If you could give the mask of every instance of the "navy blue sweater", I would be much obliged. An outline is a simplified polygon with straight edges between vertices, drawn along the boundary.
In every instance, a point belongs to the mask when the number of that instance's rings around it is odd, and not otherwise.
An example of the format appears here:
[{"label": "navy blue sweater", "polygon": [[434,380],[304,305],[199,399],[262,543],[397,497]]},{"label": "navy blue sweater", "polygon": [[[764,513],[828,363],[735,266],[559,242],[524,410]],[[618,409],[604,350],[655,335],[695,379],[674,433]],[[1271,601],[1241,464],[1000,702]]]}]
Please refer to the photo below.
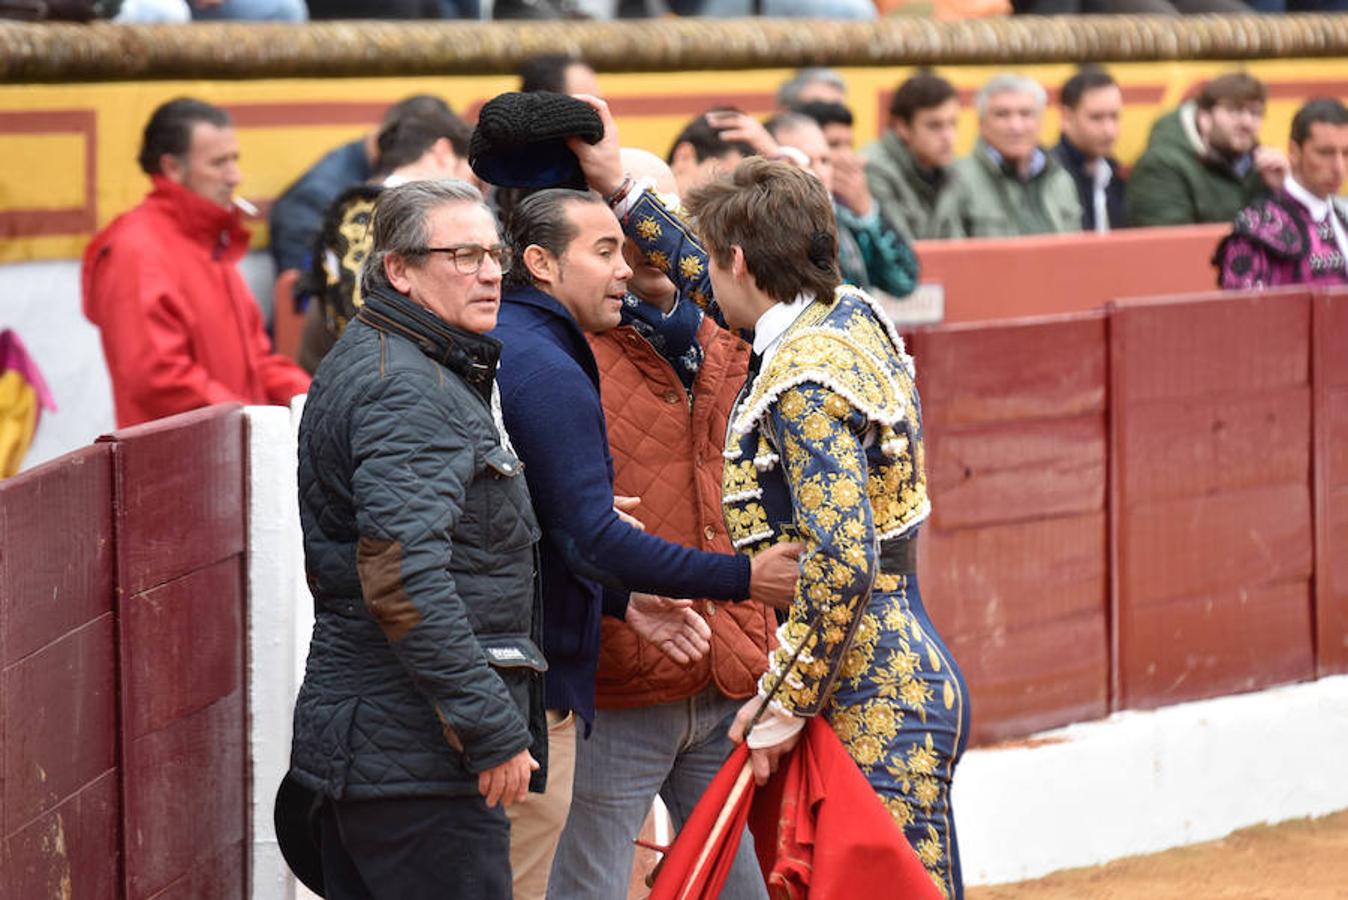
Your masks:
[{"label": "navy blue sweater", "polygon": [[594,712],[594,681],[598,663],[603,585],[670,596],[735,600],[749,597],[750,565],[748,557],[710,553],[677,545],[638,531],[621,521],[613,510],[613,468],[600,398],[598,369],[588,343],[572,315],[553,297],[532,287],[506,290],[494,335],[503,345],[498,376],[505,425],[524,469],[533,504],[545,537],[541,545],[541,573],[544,616],[544,650],[549,664],[545,692],[548,709],[574,710],[589,723]]}]

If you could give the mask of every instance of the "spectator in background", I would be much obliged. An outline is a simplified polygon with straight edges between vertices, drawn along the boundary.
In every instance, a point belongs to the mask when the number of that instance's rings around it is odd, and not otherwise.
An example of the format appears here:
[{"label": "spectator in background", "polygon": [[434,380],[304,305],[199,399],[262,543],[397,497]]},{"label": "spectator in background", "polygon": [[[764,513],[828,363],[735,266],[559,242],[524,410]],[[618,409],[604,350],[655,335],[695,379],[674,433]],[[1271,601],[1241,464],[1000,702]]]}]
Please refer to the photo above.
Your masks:
[{"label": "spectator in background", "polygon": [[1044,15],[1123,14],[1177,15],[1210,13],[1231,14],[1252,14],[1255,10],[1240,0],[1012,0],[1013,11],[1017,14]]},{"label": "spectator in background", "polygon": [[813,100],[798,105],[790,110],[811,118],[820,126],[834,159],[835,169],[842,154],[855,154],[854,118],[850,109],[841,102]]},{"label": "spectator in background", "polygon": [[[735,139],[729,136],[736,133],[735,123],[750,118],[736,109],[714,110],[694,117],[675,138],[666,160],[672,171],[678,187],[678,193],[682,195],[721,174],[731,171],[742,159],[755,153],[755,148],[745,140]],[[718,127],[711,122],[719,114],[724,114],[720,120],[728,123]]]},{"label": "spectator in background", "polygon": [[1308,101],[1293,118],[1288,152],[1291,169],[1281,190],[1240,211],[1231,235],[1223,240],[1214,257],[1220,287],[1242,289],[1299,284],[1340,285],[1348,283],[1348,216],[1337,196],[1348,174],[1348,110],[1339,100],[1322,98]]},{"label": "spectator in background", "polygon": [[305,22],[310,16],[304,0],[188,0],[193,21],[260,21]]},{"label": "spectator in background", "polygon": [[596,73],[593,68],[578,57],[565,54],[544,54],[528,58],[520,67],[518,73],[521,80],[519,91],[525,93],[544,91],[565,94],[581,94],[600,96]]},{"label": "spectator in background", "polygon": [[316,20],[350,19],[441,19],[442,9],[440,0],[307,0],[310,17]]},{"label": "spectator in background", "polygon": [[879,140],[869,145],[862,151],[869,187],[884,214],[909,241],[936,237],[933,216],[938,199],[948,181],[950,168],[953,162],[957,124],[960,107],[957,92],[947,80],[923,69],[900,84],[891,101],[889,127]]},{"label": "spectator in background", "polygon": [[374,173],[378,135],[404,116],[451,112],[444,99],[428,94],[417,94],[393,104],[385,113],[377,130],[330,151],[287,188],[272,206],[269,217],[270,247],[278,274],[290,270],[303,270],[306,266],[309,252],[322,224],[324,214],[335,198],[347,188],[368,181]]},{"label": "spectator in background", "polygon": [[310,377],[291,361],[272,352],[256,301],[236,268],[250,241],[233,196],[241,178],[237,137],[226,111],[195,99],[179,98],[158,106],[145,127],[138,163],[154,185],[142,204],[115,219],[92,239],[83,256],[82,279],[84,313],[99,329],[112,384],[117,422],[120,428],[217,403],[284,404],[308,388]]},{"label": "spectator in background", "polygon": [[1146,149],[1132,170],[1126,195],[1128,221],[1135,226],[1174,225],[1231,221],[1240,209],[1262,194],[1280,189],[1287,172],[1287,158],[1281,151],[1257,143],[1267,97],[1264,85],[1248,73],[1238,72],[1217,77],[1205,84],[1197,99],[1185,101],[1178,109],[1160,118],[1153,126]]},{"label": "spectator in background", "polygon": [[821,67],[808,67],[799,70],[779,87],[776,100],[778,109],[783,111],[792,109],[802,104],[813,101],[822,101],[838,103],[846,103],[847,86],[841,75],[832,69]]},{"label": "spectator in background", "polygon": [[1111,154],[1119,134],[1123,102],[1122,91],[1109,73],[1099,67],[1089,66],[1081,69],[1064,83],[1060,93],[1062,121],[1060,142],[1053,150],[1054,155],[1075,181],[1082,212],[1082,230],[1102,233],[1125,226],[1124,181],[1119,163]]},{"label": "spectator in background", "polygon": [[990,79],[976,96],[980,133],[972,154],[954,163],[950,183],[937,204],[935,229],[940,237],[999,237],[1080,231],[1081,209],[1073,179],[1053,156],[1039,146],[1046,95],[1043,87],[1030,78],[1015,74],[1001,74]]},{"label": "spectator in background", "polygon": [[918,264],[910,246],[882,214],[870,194],[862,167],[848,149],[841,172],[836,166],[832,152],[822,130],[814,119],[800,113],[778,113],[764,125],[779,146],[778,152],[762,155],[788,159],[817,176],[833,198],[838,226],[838,257],[844,280],[859,287],[879,290],[897,298],[909,295],[917,286]]},{"label": "spectator in background", "polygon": [[476,179],[466,161],[472,128],[441,102],[393,119],[380,132],[377,139],[378,162],[371,182],[347,189],[329,206],[297,291],[310,297],[299,354],[300,366],[312,373],[362,304],[361,272],[372,237],[368,225],[380,190],[417,180],[456,179],[472,184]]}]

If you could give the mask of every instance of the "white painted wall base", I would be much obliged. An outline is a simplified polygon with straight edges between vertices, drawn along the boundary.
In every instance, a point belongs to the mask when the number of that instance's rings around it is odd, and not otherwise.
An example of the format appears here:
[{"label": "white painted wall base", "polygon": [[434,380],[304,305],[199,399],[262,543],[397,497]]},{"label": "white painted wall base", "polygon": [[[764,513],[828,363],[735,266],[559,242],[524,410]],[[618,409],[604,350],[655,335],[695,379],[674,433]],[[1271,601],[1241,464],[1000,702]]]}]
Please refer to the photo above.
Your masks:
[{"label": "white painted wall base", "polygon": [[967,884],[1004,883],[1222,837],[1239,827],[1331,813],[1348,807],[1348,675],[1259,692],[1173,706],[1149,712],[1124,712],[1098,722],[1081,723],[1039,735],[1022,745],[968,752],[956,772],[954,800],[964,873]]},{"label": "white painted wall base", "polygon": [[[1101,721],[1071,725],[1013,745],[969,751],[957,771],[954,798],[965,880],[970,884],[1002,883],[1217,838],[1248,825],[1325,814],[1348,807],[1348,675],[1254,693],[1179,705],[1148,712],[1124,712]],[[312,601],[304,581],[296,495],[296,432],[302,397],[293,414],[274,407],[250,407],[250,464],[249,559],[253,781],[253,900],[296,900],[309,895],[294,883],[275,848],[271,802],[288,763],[293,701],[301,681],[312,624]]]}]

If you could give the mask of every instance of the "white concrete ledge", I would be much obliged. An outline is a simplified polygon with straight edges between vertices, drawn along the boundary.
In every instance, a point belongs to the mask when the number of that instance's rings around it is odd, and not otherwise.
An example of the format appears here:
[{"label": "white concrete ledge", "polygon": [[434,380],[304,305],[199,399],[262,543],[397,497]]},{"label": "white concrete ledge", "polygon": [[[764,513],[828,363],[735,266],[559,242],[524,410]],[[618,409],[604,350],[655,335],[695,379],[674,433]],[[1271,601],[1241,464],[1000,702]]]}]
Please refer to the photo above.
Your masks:
[{"label": "white concrete ledge", "polygon": [[1246,826],[1330,813],[1348,807],[1348,675],[1247,694],[1178,705],[1148,712],[1123,712],[1101,721],[1077,724],[1004,746],[969,751],[956,772],[954,799],[964,875],[968,884],[996,884],[1034,878],[1059,869],[1079,867],[1214,839]]}]

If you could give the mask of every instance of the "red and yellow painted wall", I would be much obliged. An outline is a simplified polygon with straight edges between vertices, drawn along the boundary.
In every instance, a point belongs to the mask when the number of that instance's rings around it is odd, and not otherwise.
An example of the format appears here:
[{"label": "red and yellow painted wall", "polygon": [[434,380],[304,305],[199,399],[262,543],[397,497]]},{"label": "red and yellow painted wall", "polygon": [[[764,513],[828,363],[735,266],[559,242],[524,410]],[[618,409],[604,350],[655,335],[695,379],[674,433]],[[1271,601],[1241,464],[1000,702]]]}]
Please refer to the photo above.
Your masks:
[{"label": "red and yellow painted wall", "polygon": [[[512,75],[436,77],[144,81],[0,85],[0,262],[77,258],[93,231],[138,201],[148,185],[134,162],[143,125],[156,105],[175,96],[191,95],[228,107],[239,129],[246,180],[240,192],[264,210],[291,180],[328,149],[367,131],[389,103],[414,92],[436,92],[470,116],[484,100],[517,84]],[[1295,108],[1306,98],[1319,95],[1348,96],[1348,58],[1223,61],[1111,63],[1110,67],[1124,88],[1126,106],[1118,155],[1127,164],[1141,153],[1152,120],[1197,90],[1204,80],[1234,67],[1244,67],[1265,81],[1271,94],[1262,137],[1266,143],[1282,146]],[[690,117],[715,104],[732,103],[756,115],[771,112],[776,88],[791,70],[779,69],[601,74],[601,85],[617,114],[625,143],[665,154],[673,137]],[[860,143],[874,138],[884,128],[890,91],[913,70],[909,67],[841,68],[849,88]],[[956,84],[967,104],[960,121],[960,150],[971,147],[977,126],[970,100],[980,84],[995,72],[1009,67],[1042,81],[1056,100],[1056,89],[1074,70],[1074,65],[1058,63],[1010,66],[942,66],[938,70]],[[1045,119],[1045,142],[1057,138],[1057,111],[1051,105]],[[258,221],[255,244],[265,242],[265,223]]]}]

